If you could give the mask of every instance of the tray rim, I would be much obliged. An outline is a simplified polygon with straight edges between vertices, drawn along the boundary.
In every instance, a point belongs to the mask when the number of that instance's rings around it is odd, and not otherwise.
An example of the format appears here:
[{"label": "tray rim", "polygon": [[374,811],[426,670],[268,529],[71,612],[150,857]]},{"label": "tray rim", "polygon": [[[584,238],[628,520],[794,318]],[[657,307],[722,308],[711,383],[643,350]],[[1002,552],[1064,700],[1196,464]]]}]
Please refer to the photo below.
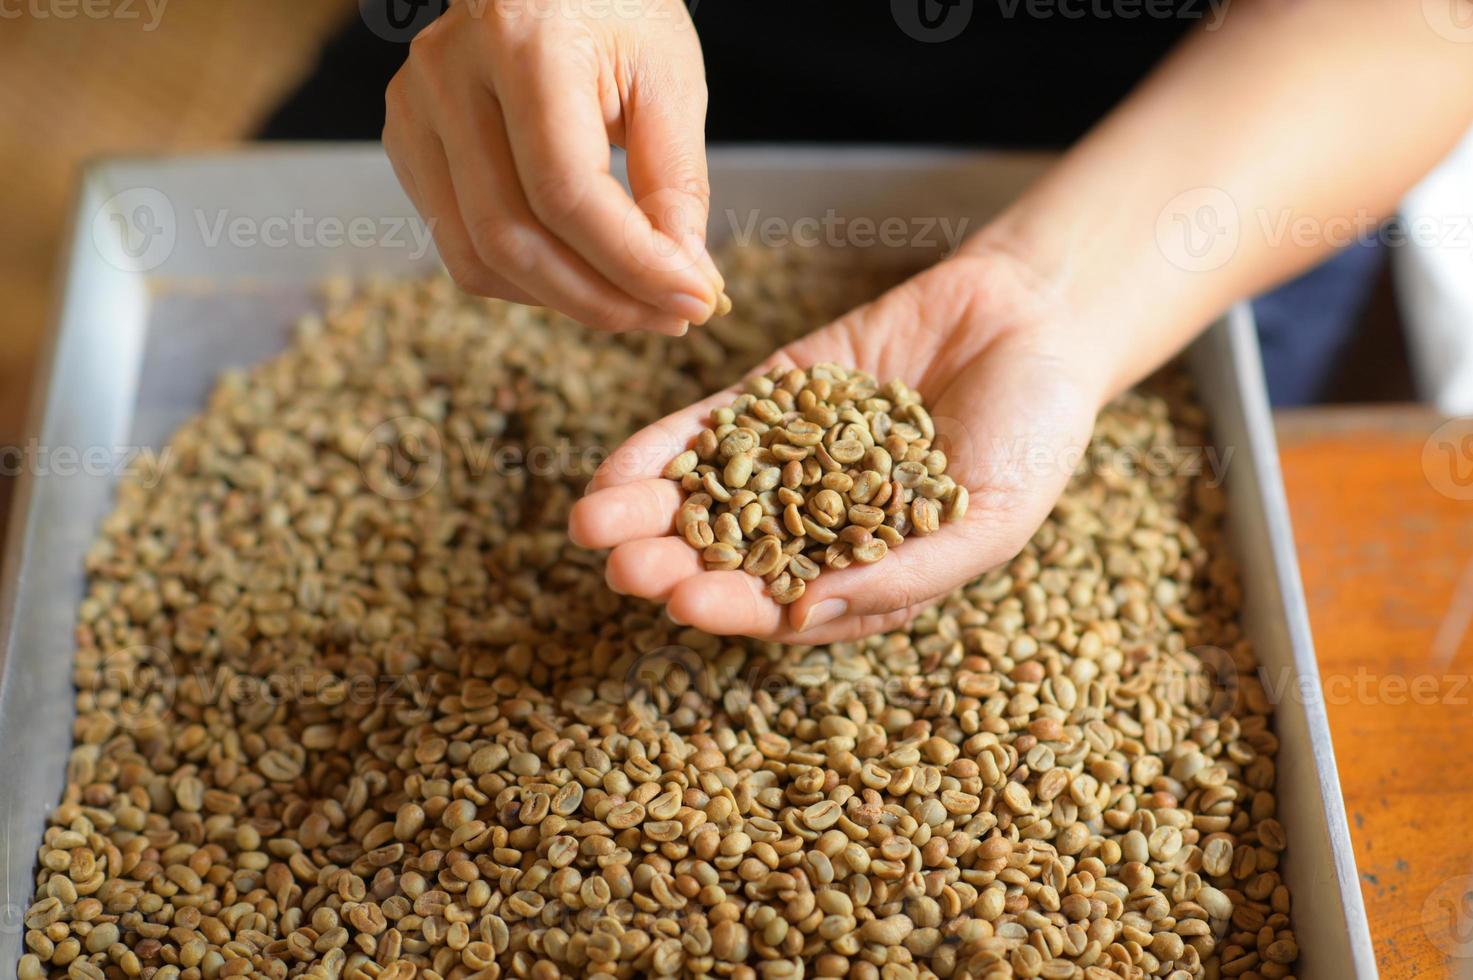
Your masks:
[{"label": "tray rim", "polygon": [[1323,817],[1331,840],[1335,874],[1344,905],[1345,925],[1352,958],[1359,976],[1375,977],[1379,975],[1339,777],[1299,563],[1255,323],[1249,301],[1238,301],[1226,314],[1229,340],[1236,359],[1256,369],[1236,372],[1247,428],[1259,437],[1249,441],[1249,451],[1259,475],[1257,482],[1274,563],[1280,601],[1294,664],[1304,694],[1301,705],[1309,729]]}]

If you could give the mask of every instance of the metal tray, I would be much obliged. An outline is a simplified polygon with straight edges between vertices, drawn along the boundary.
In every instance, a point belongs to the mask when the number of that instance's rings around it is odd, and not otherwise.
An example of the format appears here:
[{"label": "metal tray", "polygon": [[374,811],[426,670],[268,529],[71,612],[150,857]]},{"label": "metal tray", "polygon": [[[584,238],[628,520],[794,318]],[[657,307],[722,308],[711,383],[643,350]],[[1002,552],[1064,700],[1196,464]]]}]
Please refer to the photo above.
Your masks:
[{"label": "metal tray", "polygon": [[[0,828],[4,836],[0,971],[9,976],[19,956],[44,816],[61,795],[69,743],[74,612],[84,586],[83,557],[109,501],[117,473],[137,448],[160,448],[173,428],[198,409],[219,370],[264,359],[284,345],[293,319],[316,306],[320,280],[337,275],[414,275],[438,265],[403,221],[414,216],[377,145],[256,149],[208,156],[103,161],[86,170],[76,204],[56,321],[33,409],[26,469],[14,502],[0,593]],[[1309,979],[1377,976],[1323,706],[1250,310],[1240,304],[1195,342],[1186,357],[1214,423],[1218,454],[1233,453],[1226,469],[1229,529],[1243,572],[1247,629],[1271,678],[1293,678],[1275,713],[1281,747],[1278,794],[1290,845],[1284,872],[1294,898],[1293,916],[1302,952],[1299,975]],[[1023,187],[1047,161],[1039,156],[935,151],[718,147],[712,154],[713,239],[777,229],[859,245],[867,224],[832,232],[839,218],[966,218],[973,229]]]}]

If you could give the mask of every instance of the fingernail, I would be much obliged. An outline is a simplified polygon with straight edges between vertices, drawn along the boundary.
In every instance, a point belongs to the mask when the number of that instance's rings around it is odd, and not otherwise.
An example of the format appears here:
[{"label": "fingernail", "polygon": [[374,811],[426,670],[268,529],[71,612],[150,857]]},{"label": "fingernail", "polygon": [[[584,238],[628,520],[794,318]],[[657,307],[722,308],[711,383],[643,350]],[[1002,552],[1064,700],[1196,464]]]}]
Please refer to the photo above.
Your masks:
[{"label": "fingernail", "polygon": [[697,324],[703,323],[711,317],[712,307],[710,303],[693,295],[684,293],[675,293],[666,296],[660,308],[684,320]]},{"label": "fingernail", "polygon": [[839,598],[829,598],[821,601],[810,608],[806,621],[799,629],[800,632],[815,628],[833,621],[846,613],[849,605],[846,600]]},{"label": "fingernail", "polygon": [[674,337],[684,336],[688,330],[689,326],[687,319],[674,317],[659,317],[649,323],[646,329],[656,333]]}]

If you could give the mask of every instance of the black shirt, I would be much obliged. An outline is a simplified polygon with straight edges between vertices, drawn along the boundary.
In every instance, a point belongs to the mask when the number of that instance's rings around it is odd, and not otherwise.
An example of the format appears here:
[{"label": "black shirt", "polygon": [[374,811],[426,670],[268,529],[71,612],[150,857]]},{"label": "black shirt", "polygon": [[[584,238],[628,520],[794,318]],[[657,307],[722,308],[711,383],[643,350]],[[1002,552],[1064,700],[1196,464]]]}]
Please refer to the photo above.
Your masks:
[{"label": "black shirt", "polygon": [[[1074,141],[1124,95],[1190,27],[1212,28],[1227,11],[1227,0],[694,0],[691,11],[702,40],[711,95],[707,134],[714,141],[908,142],[1058,149]],[[407,54],[407,38],[440,8],[427,0],[362,0],[359,13],[325,49],[315,74],[274,114],[261,135],[279,139],[377,139],[383,124],[383,89]],[[636,9],[650,0],[602,0],[612,10]],[[522,0],[574,4],[581,0]]]}]

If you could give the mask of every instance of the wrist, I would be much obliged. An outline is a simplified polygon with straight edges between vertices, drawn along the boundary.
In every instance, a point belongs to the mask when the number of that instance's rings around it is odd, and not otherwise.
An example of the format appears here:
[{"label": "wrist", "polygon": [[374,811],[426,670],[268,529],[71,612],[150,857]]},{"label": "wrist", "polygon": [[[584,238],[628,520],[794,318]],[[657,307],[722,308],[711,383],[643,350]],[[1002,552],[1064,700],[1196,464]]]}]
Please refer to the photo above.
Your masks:
[{"label": "wrist", "polygon": [[1133,385],[1169,359],[1217,313],[1209,276],[1181,268],[1162,248],[1156,232],[1156,216],[1121,201],[1099,207],[1103,194],[1080,196],[1046,178],[964,244],[963,251],[972,254],[1003,254],[1026,269],[1031,282],[1055,314],[1048,328],[1052,341],[1067,359],[1084,365],[1102,389],[1102,404]]},{"label": "wrist", "polygon": [[1112,321],[1094,305],[1090,289],[1072,271],[1079,259],[1066,250],[1067,243],[1053,242],[1031,234],[1015,216],[1005,215],[995,219],[961,245],[955,258],[1006,267],[1010,278],[1026,293],[1029,313],[1000,328],[1014,342],[1021,343],[1053,362],[1096,411],[1137,379],[1121,380],[1129,371],[1129,345],[1120,338]]}]

